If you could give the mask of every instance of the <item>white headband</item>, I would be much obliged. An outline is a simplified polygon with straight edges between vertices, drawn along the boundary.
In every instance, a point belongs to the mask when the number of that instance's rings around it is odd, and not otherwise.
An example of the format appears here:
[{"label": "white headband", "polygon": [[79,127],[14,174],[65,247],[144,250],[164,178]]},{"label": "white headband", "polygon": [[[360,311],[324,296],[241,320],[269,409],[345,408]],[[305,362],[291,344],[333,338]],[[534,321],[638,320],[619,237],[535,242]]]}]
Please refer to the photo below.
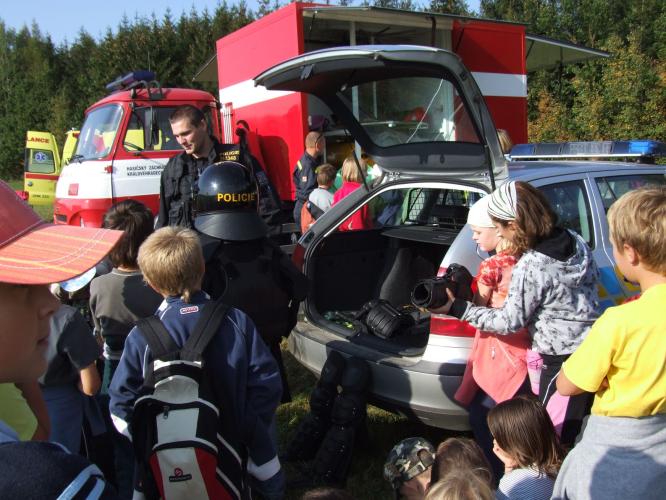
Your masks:
[{"label": "white headband", "polygon": [[495,226],[488,213],[488,205],[490,196],[485,196],[473,204],[468,213],[467,222],[469,224],[481,228],[494,228]]},{"label": "white headband", "polygon": [[516,184],[514,180],[503,184],[491,194],[488,206],[488,212],[491,216],[501,220],[515,220],[517,216],[517,203]]}]

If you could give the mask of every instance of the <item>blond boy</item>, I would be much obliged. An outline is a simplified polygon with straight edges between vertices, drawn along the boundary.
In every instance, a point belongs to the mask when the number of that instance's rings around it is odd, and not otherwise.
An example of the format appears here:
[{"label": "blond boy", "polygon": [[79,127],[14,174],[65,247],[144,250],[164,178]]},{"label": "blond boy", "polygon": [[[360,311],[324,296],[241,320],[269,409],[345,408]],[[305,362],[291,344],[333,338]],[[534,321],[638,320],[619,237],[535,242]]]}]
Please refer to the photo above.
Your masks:
[{"label": "blond boy", "polygon": [[[282,393],[281,379],[275,362],[270,352],[259,336],[252,321],[240,310],[230,308],[221,327],[204,352],[204,359],[211,372],[211,380],[216,381],[215,393],[223,411],[229,418],[233,431],[240,441],[240,455],[248,454],[248,470],[256,488],[266,499],[281,498],[284,487],[284,475],[278,459],[273,427],[275,412]],[[138,263],[147,283],[165,298],[156,313],[177,345],[182,347],[194,329],[203,307],[211,299],[200,289],[204,271],[204,259],[198,237],[194,231],[180,227],[166,227],[156,231],[146,239],[139,250]],[[111,415],[118,431],[130,437],[128,425],[131,420],[134,403],[139,395],[144,379],[144,367],[151,362],[150,349],[140,330],[136,326],[128,335],[120,362],[109,389]],[[244,478],[230,478],[242,486]]]},{"label": "blond boy", "polygon": [[611,243],[618,268],[628,281],[640,284],[642,294],[639,299],[607,310],[595,323],[584,341],[564,364],[557,380],[557,390],[564,395],[573,395],[586,391],[595,393],[591,414],[580,442],[568,456],[557,479],[553,498],[663,498],[666,485],[666,312],[666,187],[637,189],[624,195],[612,205],[608,213]]}]

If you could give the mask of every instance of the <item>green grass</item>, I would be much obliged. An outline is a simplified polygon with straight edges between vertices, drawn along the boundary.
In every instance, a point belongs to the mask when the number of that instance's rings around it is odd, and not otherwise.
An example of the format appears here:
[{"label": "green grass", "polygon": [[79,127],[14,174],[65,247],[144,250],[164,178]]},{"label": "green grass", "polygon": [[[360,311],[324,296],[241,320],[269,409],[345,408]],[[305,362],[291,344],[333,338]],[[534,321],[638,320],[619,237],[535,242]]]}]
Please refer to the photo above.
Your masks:
[{"label": "green grass", "polygon": [[[369,405],[368,410],[369,443],[357,444],[346,488],[357,500],[387,498],[392,498],[392,491],[388,482],[384,480],[382,474],[384,461],[390,450],[398,441],[410,436],[423,436],[436,445],[448,437],[459,434],[429,427]],[[316,381],[315,377],[298,363],[286,349],[286,340],[283,344],[283,354],[293,401],[280,406],[277,413],[278,431],[281,449],[283,449],[292,437],[300,421],[309,409],[308,398]],[[286,465],[288,481],[298,479],[300,474],[296,467]],[[298,500],[306,490],[289,488],[287,499]]]},{"label": "green grass", "polygon": [[[31,207],[45,220],[51,222],[53,221],[53,205],[38,205]],[[23,179],[15,179],[13,180],[5,181],[15,190],[23,190]]]}]

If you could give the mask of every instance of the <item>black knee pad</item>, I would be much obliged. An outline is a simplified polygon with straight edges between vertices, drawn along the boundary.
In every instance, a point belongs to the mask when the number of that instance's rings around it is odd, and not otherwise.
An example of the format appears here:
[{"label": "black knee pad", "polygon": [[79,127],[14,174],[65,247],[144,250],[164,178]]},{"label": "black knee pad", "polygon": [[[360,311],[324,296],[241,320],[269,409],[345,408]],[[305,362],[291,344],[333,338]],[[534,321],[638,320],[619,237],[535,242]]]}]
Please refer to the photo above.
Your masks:
[{"label": "black knee pad", "polygon": [[337,352],[332,351],[329,355],[322,369],[321,375],[309,399],[310,407],[310,412],[320,418],[325,420],[329,420],[334,400],[338,393],[338,387],[341,383],[342,377],[345,370],[345,360],[343,356]]},{"label": "black knee pad", "polygon": [[340,383],[342,388],[342,392],[365,393],[369,387],[371,379],[371,374],[369,366],[365,361],[355,358],[349,358],[346,363]]},{"label": "black knee pad", "polygon": [[341,427],[334,424],[327,432],[323,442],[316,455],[313,465],[313,474],[315,482],[330,485],[342,486],[346,481],[353,455],[354,444],[356,431],[353,426]]},{"label": "black knee pad", "polygon": [[312,459],[319,448],[330,425],[332,411],[345,366],[345,358],[333,350],[329,355],[326,362],[322,368],[321,376],[309,399],[310,411],[300,423],[294,437],[287,447],[286,451],[282,456],[283,461],[302,461]]},{"label": "black knee pad", "polygon": [[321,372],[317,385],[327,386],[328,387],[332,386],[336,387],[340,384],[343,372],[346,364],[345,359],[341,354],[336,351],[331,351],[328,356],[326,361],[323,366]]}]

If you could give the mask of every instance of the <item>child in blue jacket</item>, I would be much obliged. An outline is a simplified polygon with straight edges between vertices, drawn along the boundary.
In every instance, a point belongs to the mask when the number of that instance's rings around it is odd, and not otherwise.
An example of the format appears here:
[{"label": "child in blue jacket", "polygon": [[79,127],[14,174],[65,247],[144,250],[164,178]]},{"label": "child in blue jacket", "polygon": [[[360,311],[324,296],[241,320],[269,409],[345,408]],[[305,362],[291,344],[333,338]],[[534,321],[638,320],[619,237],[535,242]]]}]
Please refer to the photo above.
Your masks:
[{"label": "child in blue jacket", "polygon": [[[212,371],[210,379],[218,383],[214,389],[222,411],[230,414],[237,436],[246,449],[248,457],[247,469],[254,487],[266,499],[277,499],[283,496],[285,479],[277,455],[274,422],[275,413],[282,394],[281,379],[275,361],[249,317],[239,310],[230,308],[219,332],[211,341],[204,353],[204,360]],[[139,250],[138,263],[147,283],[165,298],[156,313],[177,345],[181,348],[192,332],[204,306],[211,299],[200,289],[204,271],[204,260],[198,237],[194,231],[178,227],[166,227],[160,229],[147,238]],[[127,337],[122,356],[109,390],[111,416],[118,431],[130,437],[128,426],[132,416],[133,406],[141,390],[146,370],[152,360],[150,349],[140,330],[135,326]]]}]

